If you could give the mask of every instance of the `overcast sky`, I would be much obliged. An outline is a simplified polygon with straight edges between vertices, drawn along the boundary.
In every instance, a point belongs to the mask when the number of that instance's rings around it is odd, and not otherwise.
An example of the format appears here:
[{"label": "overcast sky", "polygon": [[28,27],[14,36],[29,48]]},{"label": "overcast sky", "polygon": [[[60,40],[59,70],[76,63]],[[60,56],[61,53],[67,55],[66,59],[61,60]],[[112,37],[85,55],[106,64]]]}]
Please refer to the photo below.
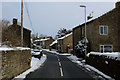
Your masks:
[{"label": "overcast sky", "polygon": [[[25,2],[24,5],[24,27],[28,28],[28,29],[32,30],[33,33],[37,33],[46,35],[50,35],[54,37],[57,33],[57,31],[61,28],[71,29],[80,24],[84,22],[84,8],[81,8],[78,6],[82,5],[86,5],[87,7],[87,15],[93,11],[93,17],[99,16],[115,8],[115,2]],[[12,22],[13,17],[17,17],[19,22],[20,22],[21,16],[20,18],[21,13],[20,8],[21,7],[20,2],[2,2],[2,19],[6,19]],[[32,21],[33,27],[33,29],[31,26],[28,18],[26,8],[25,10],[25,6],[26,4]]]}]

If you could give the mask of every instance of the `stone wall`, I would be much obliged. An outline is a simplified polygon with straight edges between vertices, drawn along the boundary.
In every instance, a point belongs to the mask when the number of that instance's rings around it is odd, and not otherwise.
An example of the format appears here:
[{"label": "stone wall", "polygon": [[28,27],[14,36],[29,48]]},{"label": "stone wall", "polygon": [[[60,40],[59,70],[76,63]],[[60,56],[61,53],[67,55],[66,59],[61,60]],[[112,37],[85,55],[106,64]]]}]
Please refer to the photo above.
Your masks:
[{"label": "stone wall", "polygon": [[118,60],[116,59],[118,58],[114,59],[109,59],[111,58],[104,56],[106,55],[96,55],[90,54],[89,57],[86,58],[86,63],[96,68],[102,72],[108,75],[108,76],[112,76],[111,77],[116,79],[114,80],[120,80],[120,61]]},{"label": "stone wall", "polygon": [[1,71],[2,79],[9,79],[14,77],[15,76],[16,76],[21,73],[30,68],[31,56],[31,50],[11,50],[7,51],[2,51],[0,54],[1,56],[2,54],[2,58]]}]

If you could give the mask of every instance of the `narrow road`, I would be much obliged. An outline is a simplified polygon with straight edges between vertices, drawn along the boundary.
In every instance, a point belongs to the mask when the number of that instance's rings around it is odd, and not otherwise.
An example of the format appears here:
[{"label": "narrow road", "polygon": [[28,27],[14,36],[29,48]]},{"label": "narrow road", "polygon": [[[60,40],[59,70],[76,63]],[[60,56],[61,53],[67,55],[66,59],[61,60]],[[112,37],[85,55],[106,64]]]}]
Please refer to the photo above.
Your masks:
[{"label": "narrow road", "polygon": [[47,55],[47,59],[45,63],[40,68],[33,72],[28,75],[27,75],[26,79],[48,79],[48,78],[52,80],[52,79],[56,79],[59,80],[57,79],[61,80],[63,79],[67,80],[65,79],[72,80],[77,80],[75,79],[80,80],[94,80],[89,74],[81,70],[77,65],[73,63],[68,59],[67,60],[66,56],[60,56],[53,54],[52,54],[49,52],[45,52],[43,53]]}]

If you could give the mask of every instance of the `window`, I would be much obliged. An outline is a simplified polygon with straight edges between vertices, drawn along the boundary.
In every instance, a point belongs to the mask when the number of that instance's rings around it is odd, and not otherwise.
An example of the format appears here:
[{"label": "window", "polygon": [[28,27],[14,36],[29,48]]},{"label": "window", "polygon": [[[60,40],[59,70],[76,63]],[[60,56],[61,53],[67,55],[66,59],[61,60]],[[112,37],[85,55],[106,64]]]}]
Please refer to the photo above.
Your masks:
[{"label": "window", "polygon": [[100,35],[107,35],[108,33],[108,26],[100,26]]},{"label": "window", "polygon": [[108,52],[112,52],[112,45],[100,45],[100,51],[101,53]]}]

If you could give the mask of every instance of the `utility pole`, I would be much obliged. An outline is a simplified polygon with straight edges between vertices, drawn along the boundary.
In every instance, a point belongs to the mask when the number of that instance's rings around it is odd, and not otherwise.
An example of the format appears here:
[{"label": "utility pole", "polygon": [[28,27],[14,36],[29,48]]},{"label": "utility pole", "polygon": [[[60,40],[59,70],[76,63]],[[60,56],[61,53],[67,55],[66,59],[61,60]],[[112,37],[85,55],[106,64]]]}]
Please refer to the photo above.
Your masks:
[{"label": "utility pole", "polygon": [[21,48],[23,45],[23,0],[21,0]]}]

